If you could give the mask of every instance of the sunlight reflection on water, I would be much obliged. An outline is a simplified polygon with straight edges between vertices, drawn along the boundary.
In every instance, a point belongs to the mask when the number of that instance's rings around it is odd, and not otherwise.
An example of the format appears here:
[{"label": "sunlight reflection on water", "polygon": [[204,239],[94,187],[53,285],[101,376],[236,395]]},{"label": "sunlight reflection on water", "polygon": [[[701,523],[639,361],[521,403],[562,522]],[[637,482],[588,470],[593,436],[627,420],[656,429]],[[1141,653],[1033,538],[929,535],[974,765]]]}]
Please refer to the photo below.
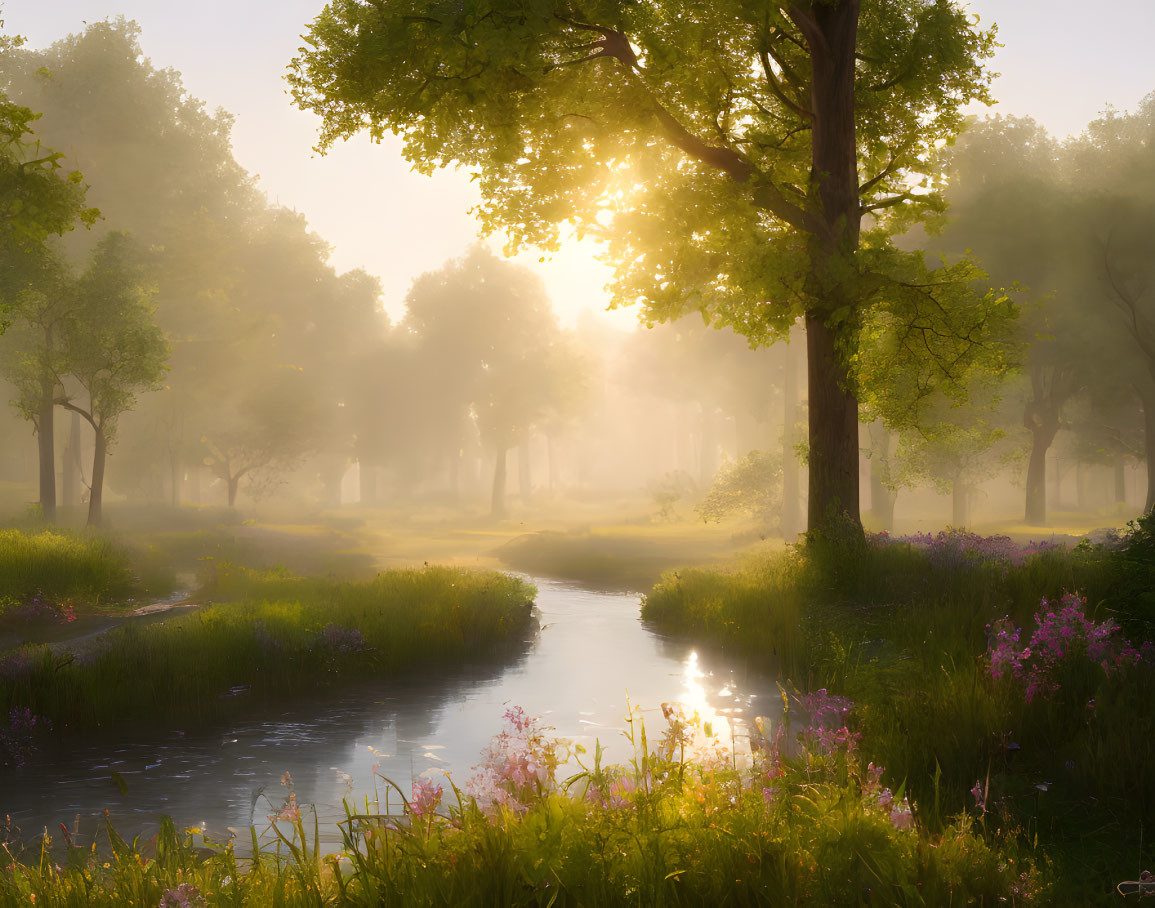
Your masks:
[{"label": "sunlight reflection on water", "polygon": [[[89,742],[30,764],[18,773],[0,774],[0,816],[8,812],[27,835],[81,815],[82,827],[93,827],[106,807],[123,834],[152,833],[159,813],[169,813],[181,827],[197,816],[203,827],[223,835],[226,827],[243,828],[277,811],[286,792],[279,783],[283,771],[291,771],[299,804],[315,804],[322,819],[322,842],[338,843],[332,821],[343,816],[342,797],[361,802],[386,788],[374,775],[374,768],[407,791],[414,778],[449,773],[459,786],[468,780],[490,738],[501,729],[504,710],[516,704],[592,754],[597,741],[606,748],[606,762],[629,762],[634,751],[623,735],[632,704],[644,719],[652,747],[666,727],[660,704],[678,701],[689,718],[695,711],[725,747],[748,753],[747,724],[760,712],[776,723],[782,707],[774,678],[749,668],[741,659],[653,633],[641,624],[636,596],[594,592],[549,580],[535,580],[540,630],[519,658],[502,668],[466,664],[407,676],[293,704],[210,733],[168,731],[109,745]],[[128,787],[123,794],[110,778],[117,771]],[[578,768],[573,763],[558,774],[563,777]]]}]

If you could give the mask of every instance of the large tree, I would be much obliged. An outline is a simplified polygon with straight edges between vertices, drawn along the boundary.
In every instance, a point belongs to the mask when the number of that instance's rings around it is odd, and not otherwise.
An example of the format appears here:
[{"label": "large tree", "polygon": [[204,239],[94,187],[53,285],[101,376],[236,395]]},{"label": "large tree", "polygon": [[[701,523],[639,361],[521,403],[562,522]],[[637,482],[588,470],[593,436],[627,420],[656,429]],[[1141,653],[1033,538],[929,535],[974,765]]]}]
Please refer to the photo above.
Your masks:
[{"label": "large tree", "polygon": [[847,513],[858,525],[858,409],[853,368],[863,314],[875,304],[910,307],[910,294],[895,293],[889,230],[937,206],[935,148],[961,128],[961,106],[986,97],[989,78],[980,66],[995,44],[953,0],[794,0],[780,5],[727,0],[708,3],[547,0],[333,0],[315,20],[289,76],[296,103],[323,116],[321,148],[366,128],[378,139],[390,131],[403,137],[406,156],[421,170],[460,164],[476,174],[484,197],[478,211],[485,229],[506,228],[515,243],[556,244],[565,224],[603,235],[617,270],[616,301],[643,305],[647,318],[661,321],[695,309],[760,344],[782,336],[800,315],[805,319],[809,360],[809,517],[812,530]]}]

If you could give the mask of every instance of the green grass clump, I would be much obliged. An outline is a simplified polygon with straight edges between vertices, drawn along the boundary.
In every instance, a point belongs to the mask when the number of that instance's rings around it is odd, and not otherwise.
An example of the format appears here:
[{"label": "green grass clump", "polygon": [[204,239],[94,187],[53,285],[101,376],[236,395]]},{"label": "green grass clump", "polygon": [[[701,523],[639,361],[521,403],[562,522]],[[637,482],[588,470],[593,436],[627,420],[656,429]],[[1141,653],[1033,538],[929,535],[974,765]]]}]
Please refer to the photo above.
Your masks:
[{"label": "green grass clump", "polygon": [[135,595],[141,591],[142,583],[133,554],[128,548],[100,534],[49,530],[31,532],[9,529],[0,531],[0,598],[12,601],[26,601],[39,594],[57,600],[72,600],[83,604],[98,605]]},{"label": "green grass clump", "polygon": [[211,719],[234,703],[270,700],[314,690],[330,681],[377,677],[422,664],[487,658],[521,637],[530,619],[535,588],[519,579],[492,572],[430,567],[424,570],[389,571],[366,583],[344,583],[332,580],[259,575],[238,569],[225,582],[242,601],[222,602],[160,624],[122,626],[65,654],[45,647],[25,647],[0,664],[0,709],[23,708],[50,719],[57,728],[87,729],[132,720],[190,723]]},{"label": "green grass clump", "polygon": [[812,548],[723,570],[669,573],[645,598],[642,616],[664,630],[720,641],[781,665],[803,690],[826,688],[855,700],[864,755],[905,779],[913,799],[940,802],[945,816],[975,806],[975,782],[985,791],[988,824],[1019,827],[1054,860],[1069,904],[1097,904],[1109,896],[1116,882],[1150,864],[1150,837],[1142,834],[1155,826],[1155,784],[1149,771],[1155,751],[1155,668],[1148,662],[1108,674],[1086,658],[1069,658],[1057,693],[1028,700],[1016,679],[992,680],[987,665],[988,626],[1005,616],[1025,631],[1019,646],[1027,645],[1042,598],[1054,602],[1066,591],[1081,591],[1095,620],[1116,619],[1137,645],[1150,627],[1150,606],[1134,596],[1152,567],[1137,554],[1090,548],[1041,552],[1015,564],[973,557],[945,564],[910,544]]}]

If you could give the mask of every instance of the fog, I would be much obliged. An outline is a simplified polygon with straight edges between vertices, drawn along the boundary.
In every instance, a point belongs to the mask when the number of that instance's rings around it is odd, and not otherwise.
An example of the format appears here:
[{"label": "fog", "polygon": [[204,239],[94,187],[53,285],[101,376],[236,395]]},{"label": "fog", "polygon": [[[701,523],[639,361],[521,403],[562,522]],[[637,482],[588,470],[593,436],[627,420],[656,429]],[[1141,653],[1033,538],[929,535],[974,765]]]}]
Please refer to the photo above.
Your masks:
[{"label": "fog", "polygon": [[[962,870],[911,870],[927,903],[1046,892],[1040,870],[1004,875],[1019,829],[1057,850],[1082,835],[1069,818],[1096,810],[1096,885],[1125,872],[1109,862],[1155,814],[1146,750],[1120,731],[1128,708],[1152,729],[1151,548],[1155,489],[1155,71],[1108,60],[1097,34],[1086,52],[1103,65],[1058,103],[1038,86],[1072,58],[1053,49],[1075,17],[1052,4],[872,0],[684,10],[661,0],[562,15],[554,7],[373,2],[281,5],[246,63],[215,67],[202,20],[182,37],[157,3],[125,6],[142,21],[72,0],[53,18],[18,7],[0,42],[0,508],[0,723],[0,847],[17,849],[0,889],[30,878],[31,830],[65,827],[63,886],[102,848],[130,849],[100,822],[107,801],[124,833],[156,833],[155,904],[200,904],[167,866],[225,890],[214,837],[277,856],[306,804],[321,805],[326,878],[289,884],[345,892],[341,863],[421,832],[421,844],[507,809],[509,833],[547,801],[613,824],[652,794],[684,801],[671,818],[750,810],[750,824],[812,822],[776,805],[789,784],[838,835],[853,814],[916,863],[948,836],[992,858],[981,886]],[[429,780],[474,769],[472,814]],[[656,864],[655,904],[698,873]],[[215,52],[263,34],[254,4]],[[1131,42],[1153,13],[1118,2]],[[179,835],[162,815],[204,808],[200,824]],[[272,893],[259,861],[229,871]],[[1042,803],[1055,777],[1068,785],[1061,810]],[[1030,43],[1043,15],[1051,54]],[[851,883],[869,901],[878,870]],[[378,784],[401,793],[403,822]],[[1037,705],[1063,689],[1062,711]]]},{"label": "fog", "polygon": [[[61,166],[80,169],[98,220],[57,243],[66,268],[81,276],[105,235],[124,230],[137,248],[139,292],[169,346],[164,370],[129,389],[131,404],[115,417],[106,484],[108,505],[226,506],[255,517],[356,506],[416,513],[433,505],[467,521],[489,516],[545,525],[575,509],[582,525],[594,500],[659,523],[696,520],[715,479],[736,479],[754,451],[770,455],[776,508],[739,501],[706,517],[744,531],[794,537],[806,508],[806,353],[801,331],[770,347],[690,316],[622,331],[643,313],[623,307],[619,321],[554,309],[547,284],[520,257],[507,264],[492,244],[463,243],[456,256],[422,275],[388,308],[381,280],[358,269],[338,274],[333,247],[298,213],[277,206],[233,158],[230,114],[210,111],[184,88],[180,74],[142,56],[134,23],[99,22],[48,48],[9,53],[5,74],[12,97],[38,111],[37,140],[64,153]],[[1012,330],[1023,346],[993,370],[1000,376],[960,411],[957,395],[929,422],[887,427],[863,408],[861,503],[875,529],[925,529],[948,524],[1022,525],[1030,451],[1046,469],[1051,521],[1036,507],[1030,522],[1041,529],[1110,522],[1134,512],[1147,500],[1140,398],[1149,379],[1140,358],[1101,387],[1073,378],[1053,407],[1059,427],[1045,444],[1031,437],[1022,409],[1048,392],[1045,360],[1068,341],[1037,329],[1059,321],[1085,345],[1082,321],[1096,325],[1104,343],[1127,347],[1122,314],[1105,311],[1111,293],[1092,263],[1095,238],[1087,236],[1080,268],[1045,227],[1057,218],[1081,219],[1085,181],[1073,168],[1105,170],[1093,157],[1125,159],[1125,141],[1106,144],[1102,124],[1063,144],[1030,121],[999,117],[976,125],[950,154],[950,225],[929,238],[919,226],[902,242],[954,256],[970,249],[994,288],[1020,287],[1016,301],[1028,313]],[[55,459],[63,521],[76,523],[90,494],[94,434],[87,420],[55,408]],[[38,438],[12,409],[1,452],[9,514],[36,500]],[[17,317],[5,341],[8,380],[18,383],[31,346]],[[1150,106],[1112,116],[1107,128],[1142,133]],[[1076,285],[1105,301],[1061,305]],[[1039,201],[1023,200],[1028,173]],[[782,472],[799,497],[781,494]],[[403,217],[425,231],[419,212]]]}]

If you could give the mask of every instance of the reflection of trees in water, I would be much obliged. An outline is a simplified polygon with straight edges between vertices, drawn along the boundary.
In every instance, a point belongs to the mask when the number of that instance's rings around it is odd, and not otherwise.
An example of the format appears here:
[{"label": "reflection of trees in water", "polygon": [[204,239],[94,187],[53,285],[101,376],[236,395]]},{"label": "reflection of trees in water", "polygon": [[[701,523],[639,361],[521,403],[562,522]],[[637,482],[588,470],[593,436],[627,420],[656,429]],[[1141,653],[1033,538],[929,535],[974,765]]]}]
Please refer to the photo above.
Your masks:
[{"label": "reflection of trees in water", "polygon": [[[79,844],[104,843],[103,822],[106,807],[119,833],[128,840],[139,834],[145,841],[155,833],[160,814],[171,815],[180,830],[193,823],[205,826],[215,837],[227,837],[226,826],[247,826],[250,815],[259,826],[280,806],[288,791],[279,784],[283,772],[290,772],[299,803],[321,802],[320,813],[342,815],[342,785],[331,767],[352,771],[341,763],[357,753],[357,745],[369,736],[395,742],[392,756],[417,759],[438,725],[438,717],[447,704],[476,687],[497,681],[505,672],[522,664],[537,640],[541,627],[536,609],[523,634],[508,645],[467,662],[406,672],[388,679],[346,687],[338,693],[320,691],[287,704],[241,706],[235,719],[191,731],[146,729],[84,737],[84,741],[58,739],[21,771],[0,770],[1,811],[10,815],[29,841],[42,830],[79,824]],[[123,792],[113,778],[114,771],[125,782]],[[394,780],[406,787],[409,778]]]}]

